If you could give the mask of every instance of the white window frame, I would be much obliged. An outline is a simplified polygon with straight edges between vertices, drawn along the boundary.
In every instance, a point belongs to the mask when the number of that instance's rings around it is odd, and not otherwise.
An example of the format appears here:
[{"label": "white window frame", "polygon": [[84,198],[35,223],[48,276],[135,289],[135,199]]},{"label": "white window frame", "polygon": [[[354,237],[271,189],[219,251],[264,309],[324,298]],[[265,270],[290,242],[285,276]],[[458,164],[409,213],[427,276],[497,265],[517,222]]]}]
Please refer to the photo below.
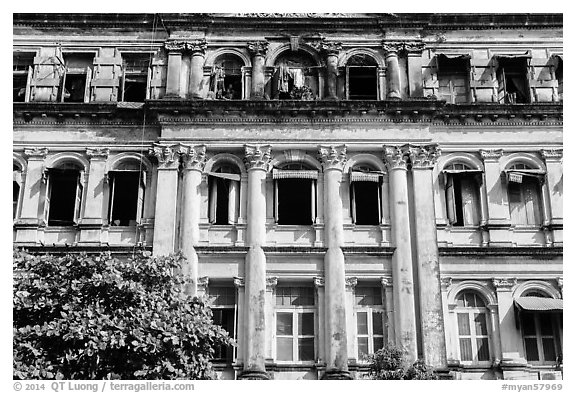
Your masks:
[{"label": "white window frame", "polygon": [[[77,170],[78,174],[75,195],[76,193],[75,200],[73,222],[74,226],[80,222],[82,213],[82,207],[84,200],[84,192],[85,174],[84,170]],[[59,168],[47,168],[45,176],[46,180],[45,191],[44,214],[44,219],[47,226],[49,226],[50,208],[50,202],[52,195],[53,181],[51,181],[51,177],[53,176],[54,170],[62,170]],[[57,227],[61,225],[56,225]]]},{"label": "white window frame", "polygon": [[[461,364],[466,365],[491,366],[491,364],[494,351],[493,352],[490,324],[491,324],[490,313],[487,307],[465,307],[457,305],[454,309],[455,326],[455,330],[457,338],[456,343],[456,353]],[[472,360],[463,360],[461,352],[460,341],[461,338],[466,339],[470,339],[473,358]],[[488,360],[478,360],[478,348],[477,339],[486,339],[488,344]],[[459,314],[467,315],[468,319],[470,334],[466,335],[461,335],[459,330],[458,317]],[[485,319],[486,327],[486,334],[479,334],[476,330],[475,320],[474,319],[477,314],[483,314]],[[477,293],[476,296],[481,297]]]},{"label": "white window frame", "polygon": [[135,54],[142,54],[147,55],[152,58],[154,53],[148,52],[122,52],[122,56],[121,75],[121,92],[120,101],[125,102],[124,96],[125,90],[125,84],[126,78],[132,75],[139,76],[146,75],[146,81],[145,100],[150,99],[150,94],[151,88],[150,88],[152,72],[152,59],[150,59],[147,67],[146,68],[145,72],[139,71],[128,71],[126,68],[126,64],[124,60],[124,56],[128,57]]},{"label": "white window frame", "polygon": [[[506,193],[507,191],[510,219],[511,225],[518,227],[540,227],[544,221],[544,196],[542,190],[542,184],[544,180],[544,172],[538,169],[534,169],[527,165],[522,163],[517,163],[510,166],[505,172],[507,182]],[[511,189],[513,183],[518,185],[520,202],[518,205],[519,213],[513,213],[513,207],[511,201]],[[531,199],[527,195],[530,191],[534,191],[535,199],[532,199],[534,205],[532,208],[534,212],[529,216],[528,203]],[[529,182],[524,184],[524,178],[533,179]],[[532,215],[534,219],[534,223],[529,222]]]},{"label": "white window frame", "polygon": [[[382,224],[383,219],[382,208],[382,202],[383,196],[382,187],[384,179],[383,180],[384,173],[379,171],[373,170],[367,167],[357,166],[359,167],[352,168],[349,173],[350,185],[350,205],[351,203],[350,212],[351,218],[353,223],[356,224],[357,219],[356,208],[356,190],[355,183],[372,181],[377,184],[377,204],[378,224],[372,224],[376,225]],[[369,180],[355,180],[354,178],[355,174],[362,175],[366,174],[370,178],[377,178],[377,181]],[[370,169],[367,171],[359,170],[361,169]],[[365,224],[357,224],[360,225],[367,225]]]},{"label": "white window frame", "polygon": [[[146,195],[147,179],[147,175],[146,171],[126,170],[112,170],[108,172],[109,186],[109,193],[108,214],[107,216],[109,225],[112,225],[112,217],[114,205],[116,176],[113,176],[118,173],[139,173],[139,179],[136,214],[135,221],[135,225],[141,224],[143,216],[144,202]],[[133,227],[133,225],[129,225],[127,226],[120,226],[123,227]]]},{"label": "white window frame", "polygon": [[[27,70],[21,70],[13,71],[13,76],[16,75],[25,75],[27,76],[27,80],[25,90],[24,102],[29,102],[30,100],[31,83],[33,75],[34,66],[33,64],[29,66],[28,66]],[[35,56],[37,54],[33,52],[20,52],[21,53],[29,53]],[[14,52],[14,53],[18,53],[18,52]]]},{"label": "white window frame", "polygon": [[[482,182],[481,177],[483,171],[469,168],[465,164],[455,163],[450,166],[463,165],[463,169],[444,169],[442,173],[444,177],[444,185],[446,215],[446,219],[451,226],[458,228],[477,228],[482,221],[482,211],[481,202]],[[455,176],[468,181],[473,185],[473,204],[472,208],[474,217],[476,222],[470,223],[466,222],[466,213],[463,199],[460,206],[456,206],[456,198],[454,186],[454,180]],[[457,209],[462,209],[463,225],[455,225],[457,221]],[[462,195],[462,185],[460,182],[460,192]]]},{"label": "white window frame", "polygon": [[[238,221],[240,206],[240,196],[241,174],[237,173],[219,172],[213,172],[215,171],[207,173],[209,181],[209,187],[208,214],[209,222],[214,225],[235,225]],[[228,208],[228,215],[227,224],[216,224],[218,203],[218,194],[217,179],[224,179],[228,185],[228,194],[227,198]]]},{"label": "white window frame", "polygon": [[[387,323],[386,318],[385,301],[383,291],[379,287],[381,294],[381,305],[370,305],[364,306],[356,304],[356,300],[354,300],[354,322],[356,325],[356,337],[354,345],[357,361],[361,363],[366,363],[369,359],[361,357],[359,350],[359,338],[368,338],[368,354],[373,354],[377,349],[374,348],[374,338],[382,338],[383,344],[386,345],[386,327]],[[367,313],[367,334],[362,334],[358,332],[358,313]],[[379,316],[382,320],[382,334],[374,334],[373,327],[373,322],[375,315]]]},{"label": "white window frame", "polygon": [[310,200],[311,204],[311,220],[309,225],[312,225],[317,222],[318,217],[317,210],[317,197],[318,199],[317,191],[318,171],[316,170],[303,169],[299,170],[292,170],[290,169],[286,170],[274,168],[272,172],[274,185],[274,220],[276,224],[290,226],[292,225],[307,226],[307,224],[279,224],[279,191],[278,182],[284,179],[299,179],[310,180],[311,186],[310,190],[311,194]]},{"label": "white window frame", "polygon": [[[210,288],[225,288],[232,289],[234,296],[234,305],[216,305],[208,304],[209,308],[213,309],[224,310],[233,310],[233,323],[231,335],[230,337],[236,341],[237,341],[238,329],[238,292],[236,288],[232,285],[209,285],[208,287],[207,296],[210,297]],[[238,346],[231,346],[232,353],[232,357],[229,361],[233,363],[237,360],[237,354]],[[224,359],[227,364],[229,359]]]}]

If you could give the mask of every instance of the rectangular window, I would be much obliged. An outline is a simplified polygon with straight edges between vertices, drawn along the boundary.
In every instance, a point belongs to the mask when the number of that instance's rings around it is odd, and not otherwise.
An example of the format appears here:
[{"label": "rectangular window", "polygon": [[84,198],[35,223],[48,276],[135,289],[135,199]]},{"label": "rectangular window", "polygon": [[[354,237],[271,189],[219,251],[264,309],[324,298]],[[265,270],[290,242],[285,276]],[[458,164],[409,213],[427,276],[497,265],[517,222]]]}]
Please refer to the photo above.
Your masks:
[{"label": "rectangular window", "polygon": [[381,287],[375,286],[364,286],[360,285],[355,287],[355,307],[357,332],[358,358],[361,361],[371,354],[382,348],[384,344],[384,328],[385,324],[384,320],[385,316],[383,304],[382,293]]},{"label": "rectangular window", "polygon": [[527,361],[534,364],[552,364],[556,363],[558,357],[561,352],[559,336],[560,334],[560,327],[559,316],[555,313],[539,313],[521,312],[521,320],[522,332]]},{"label": "rectangular window", "polygon": [[480,222],[480,211],[479,188],[477,177],[480,173],[472,172],[460,172],[446,173],[446,194],[447,214],[450,224],[454,226],[478,226]]},{"label": "rectangular window", "polygon": [[146,176],[145,172],[133,171],[114,171],[109,173],[110,198],[109,201],[109,224],[113,226],[134,226],[141,221],[146,183]]},{"label": "rectangular window", "polygon": [[62,86],[60,98],[62,102],[71,102],[80,103],[89,101],[90,82],[92,77],[92,73],[94,57],[94,53],[63,53],[65,68],[65,72],[62,78]]},{"label": "rectangular window", "polygon": [[509,173],[508,193],[510,214],[511,218],[511,223],[515,225],[532,226],[538,226],[542,224],[542,219],[540,195],[540,179],[520,174],[520,177],[513,177],[514,173]]},{"label": "rectangular window", "polygon": [[28,102],[29,100],[30,83],[33,72],[33,62],[35,55],[34,53],[22,52],[13,52],[13,102]]},{"label": "rectangular window", "polygon": [[312,225],[316,219],[316,183],[319,172],[312,170],[281,170],[273,169],[273,176],[274,181],[275,221],[280,225]]},{"label": "rectangular window", "polygon": [[382,177],[381,173],[377,172],[351,171],[350,174],[351,214],[353,222],[358,225],[377,225],[381,223],[381,217]]},{"label": "rectangular window", "polygon": [[209,172],[209,222],[216,225],[232,225],[237,222],[239,209],[240,174],[224,172]]},{"label": "rectangular window", "polygon": [[48,174],[46,187],[45,212],[49,226],[69,226],[77,223],[79,219],[83,192],[82,173],[76,170],[60,169],[51,169]]},{"label": "rectangular window", "polygon": [[376,100],[378,87],[377,82],[377,66],[346,66],[347,86],[348,86],[347,93],[347,99],[352,100]]},{"label": "rectangular window", "polygon": [[314,289],[310,287],[284,287],[278,286],[276,290],[276,357],[277,361],[314,361],[316,357],[315,354],[315,304]]},{"label": "rectangular window", "polygon": [[498,83],[498,102],[506,104],[527,103],[531,102],[528,81],[528,68],[527,57],[518,56],[516,57],[498,57],[498,66],[496,72]]},{"label": "rectangular window", "polygon": [[448,103],[453,104],[467,103],[470,102],[469,95],[469,87],[470,71],[469,58],[464,56],[450,58],[443,55],[437,56],[438,66],[438,91],[439,99],[444,100]]},{"label": "rectangular window", "polygon": [[153,55],[149,53],[122,53],[122,80],[120,96],[122,101],[127,102],[143,102],[149,97],[148,92],[151,57]]},{"label": "rectangular window", "polygon": [[[236,289],[231,286],[208,286],[208,304],[211,309],[213,322],[221,327],[228,332],[229,336],[235,339],[236,337],[237,320],[236,295]],[[234,357],[234,347],[223,345],[215,349],[214,360],[219,361],[233,362]]]}]

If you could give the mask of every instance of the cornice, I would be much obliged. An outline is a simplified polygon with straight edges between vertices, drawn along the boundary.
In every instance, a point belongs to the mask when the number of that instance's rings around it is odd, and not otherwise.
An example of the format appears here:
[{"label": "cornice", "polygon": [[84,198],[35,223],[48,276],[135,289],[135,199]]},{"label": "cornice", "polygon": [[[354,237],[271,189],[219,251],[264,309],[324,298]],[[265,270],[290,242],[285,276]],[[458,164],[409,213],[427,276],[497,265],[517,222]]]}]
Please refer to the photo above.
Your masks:
[{"label": "cornice", "polygon": [[537,259],[550,259],[564,256],[563,255],[563,247],[438,247],[439,255],[443,256],[466,257],[464,256],[479,257],[496,257],[500,256],[507,257],[519,257]]}]

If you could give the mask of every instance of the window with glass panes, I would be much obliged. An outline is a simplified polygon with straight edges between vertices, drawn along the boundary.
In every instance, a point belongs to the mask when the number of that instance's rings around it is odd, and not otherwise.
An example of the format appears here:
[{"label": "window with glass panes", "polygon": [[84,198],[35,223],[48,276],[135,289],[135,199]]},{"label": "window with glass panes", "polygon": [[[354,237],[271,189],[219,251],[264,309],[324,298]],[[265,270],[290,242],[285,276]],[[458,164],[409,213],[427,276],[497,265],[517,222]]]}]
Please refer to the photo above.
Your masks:
[{"label": "window with glass panes", "polygon": [[511,223],[515,225],[530,226],[540,226],[542,221],[541,204],[541,183],[542,175],[535,169],[523,163],[519,163],[511,166],[508,170],[508,194]]},{"label": "window with glass panes", "polygon": [[276,361],[315,361],[315,297],[313,287],[283,286],[276,287]]},{"label": "window with glass panes", "polygon": [[[213,322],[227,331],[230,337],[235,338],[236,334],[236,289],[232,286],[208,286],[208,303],[211,309]],[[234,357],[234,347],[223,345],[215,349],[214,359],[217,361],[232,361]]]},{"label": "window with glass panes", "polygon": [[478,293],[468,291],[460,294],[457,298],[457,306],[455,310],[457,318],[457,324],[459,340],[459,348],[460,360],[463,362],[476,363],[490,360],[490,356],[488,326],[488,312],[485,303]]},{"label": "window with glass panes", "polygon": [[[551,364],[556,363],[558,357],[561,353],[559,338],[561,325],[561,314],[554,312],[546,312],[532,313],[523,311],[520,316],[526,359],[529,363],[536,364]],[[522,295],[526,297],[548,297],[538,292],[532,292]]]},{"label": "window with glass panes", "polygon": [[382,348],[384,344],[384,319],[385,315],[384,311],[381,287],[375,286],[356,286],[355,291],[355,304],[357,331],[358,358],[360,360]]}]

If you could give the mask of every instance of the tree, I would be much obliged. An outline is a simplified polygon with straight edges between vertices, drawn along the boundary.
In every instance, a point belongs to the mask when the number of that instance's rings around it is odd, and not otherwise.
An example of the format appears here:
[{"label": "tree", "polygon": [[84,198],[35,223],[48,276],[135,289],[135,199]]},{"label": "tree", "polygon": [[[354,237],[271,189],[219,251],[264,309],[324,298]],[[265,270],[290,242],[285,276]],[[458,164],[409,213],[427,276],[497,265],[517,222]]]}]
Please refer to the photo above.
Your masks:
[{"label": "tree", "polygon": [[13,377],[19,379],[212,379],[214,375],[210,362],[217,346],[233,344],[225,331],[212,323],[210,310],[201,299],[184,295],[183,291],[184,277],[175,273],[180,269],[183,259],[181,255],[153,258],[143,252],[127,259],[114,258],[109,254],[96,255],[70,254],[60,257],[47,255],[35,256],[15,249],[13,263],[14,275],[13,318]]},{"label": "tree", "polygon": [[420,359],[411,364],[406,358],[405,353],[402,349],[394,346],[386,346],[375,353],[369,356],[370,370],[368,378],[378,380],[436,380],[438,377],[431,367],[427,365]]}]

